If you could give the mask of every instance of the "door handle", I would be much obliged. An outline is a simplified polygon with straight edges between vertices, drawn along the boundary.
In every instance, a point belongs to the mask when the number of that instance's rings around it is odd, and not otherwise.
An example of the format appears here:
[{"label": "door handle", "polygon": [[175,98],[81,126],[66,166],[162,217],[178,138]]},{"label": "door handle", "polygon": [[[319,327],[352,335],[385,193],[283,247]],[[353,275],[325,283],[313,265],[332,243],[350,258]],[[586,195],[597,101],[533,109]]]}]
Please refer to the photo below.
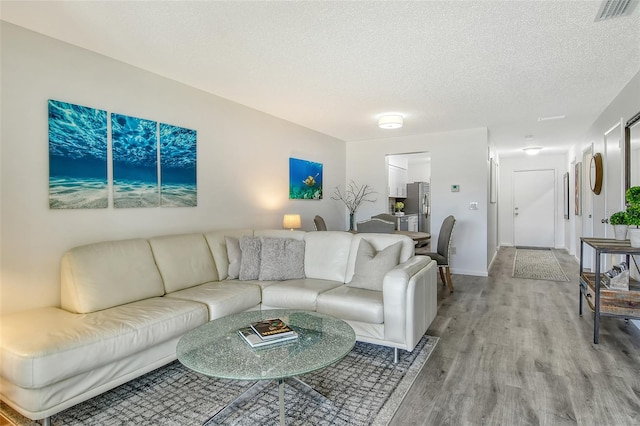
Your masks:
[{"label": "door handle", "polygon": [[601,223],[605,224],[609,223],[609,219],[607,218],[605,219],[601,219]]}]

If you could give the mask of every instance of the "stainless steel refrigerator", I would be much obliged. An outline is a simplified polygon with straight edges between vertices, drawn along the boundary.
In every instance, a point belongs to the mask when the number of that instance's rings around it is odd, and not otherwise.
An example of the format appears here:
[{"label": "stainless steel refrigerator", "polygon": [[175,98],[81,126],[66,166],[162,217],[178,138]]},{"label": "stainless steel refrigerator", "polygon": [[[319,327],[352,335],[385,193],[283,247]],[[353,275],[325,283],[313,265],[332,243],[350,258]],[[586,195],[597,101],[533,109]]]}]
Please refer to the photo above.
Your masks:
[{"label": "stainless steel refrigerator", "polygon": [[404,202],[404,210],[406,214],[418,214],[418,231],[430,233],[430,184],[427,182],[416,182],[407,184],[407,196]]}]

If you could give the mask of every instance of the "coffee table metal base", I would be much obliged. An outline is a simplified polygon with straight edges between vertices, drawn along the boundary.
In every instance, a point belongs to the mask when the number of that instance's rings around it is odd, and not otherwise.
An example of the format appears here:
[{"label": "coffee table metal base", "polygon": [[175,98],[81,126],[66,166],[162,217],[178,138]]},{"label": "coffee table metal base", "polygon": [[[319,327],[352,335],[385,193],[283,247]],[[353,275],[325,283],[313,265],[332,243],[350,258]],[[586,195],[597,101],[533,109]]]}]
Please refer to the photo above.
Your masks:
[{"label": "coffee table metal base", "polygon": [[[213,425],[221,422],[233,413],[237,408],[245,402],[255,397],[268,386],[277,381],[264,380],[256,382],[235,399],[228,404],[203,423],[203,425]],[[303,393],[309,396],[320,403],[327,403],[331,401],[303,381],[295,377],[277,379],[279,391],[279,417],[281,426],[285,426],[284,386],[285,382],[290,386]]]}]

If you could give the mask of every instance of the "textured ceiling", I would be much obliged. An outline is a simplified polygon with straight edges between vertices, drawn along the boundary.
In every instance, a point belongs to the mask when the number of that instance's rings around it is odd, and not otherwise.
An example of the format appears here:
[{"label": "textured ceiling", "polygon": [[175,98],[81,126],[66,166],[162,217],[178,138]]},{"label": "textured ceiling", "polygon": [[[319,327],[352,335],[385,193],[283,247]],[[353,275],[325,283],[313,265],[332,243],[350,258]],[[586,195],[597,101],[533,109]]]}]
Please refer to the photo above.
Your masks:
[{"label": "textured ceiling", "polygon": [[[1,1],[0,19],[105,55],[338,138],[353,141],[487,126],[492,143],[506,156],[529,144],[524,135],[534,135],[533,143],[558,152],[581,140],[590,125],[640,68],[640,7],[629,16],[594,23],[600,1],[494,1],[222,2],[158,1],[28,2]],[[388,111],[405,113],[405,127],[395,130],[377,129],[376,115]],[[565,115],[563,120],[538,122],[538,117]]]}]

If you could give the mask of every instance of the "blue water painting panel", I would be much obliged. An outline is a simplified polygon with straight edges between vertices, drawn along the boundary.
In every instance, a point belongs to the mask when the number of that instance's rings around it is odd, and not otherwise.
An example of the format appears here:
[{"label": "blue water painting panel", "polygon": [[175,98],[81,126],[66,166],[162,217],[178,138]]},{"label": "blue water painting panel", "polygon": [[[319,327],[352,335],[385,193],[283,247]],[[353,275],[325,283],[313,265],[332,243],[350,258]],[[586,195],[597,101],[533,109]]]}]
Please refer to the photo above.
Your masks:
[{"label": "blue water painting panel", "polygon": [[101,110],[54,100],[48,100],[49,134],[49,205],[51,209],[108,208],[107,158],[107,112]]},{"label": "blue water painting panel", "polygon": [[290,177],[289,190],[289,199],[323,199],[323,181],[322,164],[290,157],[289,162]]},{"label": "blue water painting panel", "polygon": [[197,131],[162,123],[159,127],[160,132],[161,192],[161,206],[166,207],[197,207]]},{"label": "blue water painting panel", "polygon": [[158,154],[157,131],[157,122],[118,114],[111,114],[112,136],[113,170],[113,185],[114,207],[121,208],[155,207],[159,206],[159,195],[157,158]]}]

